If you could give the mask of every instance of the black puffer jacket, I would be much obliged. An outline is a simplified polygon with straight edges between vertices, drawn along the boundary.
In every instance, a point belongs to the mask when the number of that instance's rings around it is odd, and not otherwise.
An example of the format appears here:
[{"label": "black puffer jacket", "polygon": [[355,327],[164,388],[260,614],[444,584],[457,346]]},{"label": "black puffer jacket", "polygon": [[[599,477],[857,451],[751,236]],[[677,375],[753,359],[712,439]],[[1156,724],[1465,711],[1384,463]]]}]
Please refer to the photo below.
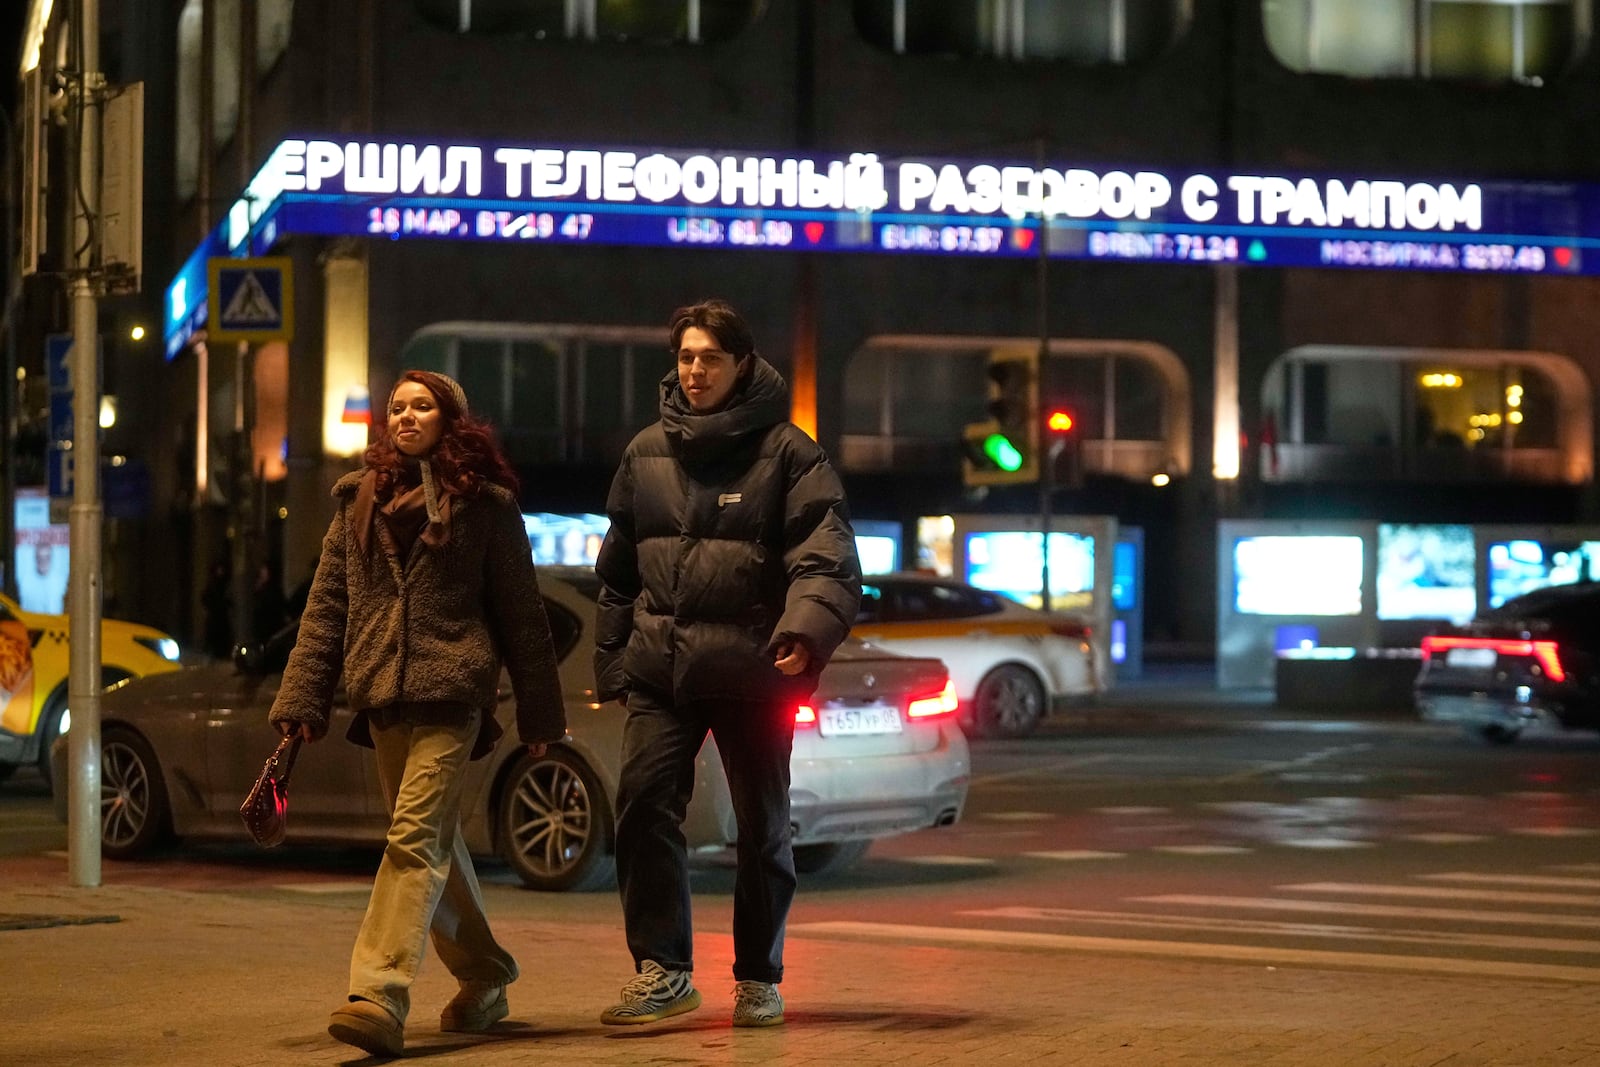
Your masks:
[{"label": "black puffer jacket", "polygon": [[[661,420],[638,434],[626,450],[606,504],[611,524],[595,565],[603,586],[598,607],[596,673],[600,700],[613,699],[637,687],[676,702],[710,699],[782,700],[803,698],[815,689],[817,676],[853,624],[861,595],[860,567],[841,483],[818,445],[788,420],[788,391],[778,371],[756,356],[754,369],[720,412],[694,415],[672,370],[661,382]],[[802,641],[811,655],[807,671],[787,677],[773,666],[777,647],[788,641]]]}]

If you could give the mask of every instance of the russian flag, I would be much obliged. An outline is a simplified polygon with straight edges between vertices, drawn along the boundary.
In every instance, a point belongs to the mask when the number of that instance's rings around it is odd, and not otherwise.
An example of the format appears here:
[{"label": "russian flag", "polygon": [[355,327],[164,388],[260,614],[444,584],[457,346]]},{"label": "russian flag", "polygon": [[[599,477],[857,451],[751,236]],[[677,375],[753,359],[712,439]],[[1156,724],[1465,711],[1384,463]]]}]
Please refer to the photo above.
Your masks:
[{"label": "russian flag", "polygon": [[357,385],[351,387],[346,396],[341,417],[341,423],[371,425],[371,406],[369,390],[363,386]]}]

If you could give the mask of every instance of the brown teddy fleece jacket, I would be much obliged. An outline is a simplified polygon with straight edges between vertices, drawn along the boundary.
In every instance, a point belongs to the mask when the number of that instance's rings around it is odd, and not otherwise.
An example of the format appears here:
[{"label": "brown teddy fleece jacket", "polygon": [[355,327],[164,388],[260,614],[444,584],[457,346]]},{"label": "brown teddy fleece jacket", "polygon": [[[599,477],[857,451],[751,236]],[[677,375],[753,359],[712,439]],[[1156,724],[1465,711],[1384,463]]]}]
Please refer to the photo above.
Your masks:
[{"label": "brown teddy fleece jacket", "polygon": [[[513,494],[490,483],[474,499],[451,499],[449,541],[434,548],[419,537],[402,561],[388,536],[373,536],[363,554],[352,521],[362,470],[343,476],[332,488],[339,507],[326,535],[298,635],[270,714],[271,723],[310,723],[318,733],[325,732],[337,681],[343,672],[350,705],[362,712],[404,702],[464,704],[486,710],[473,758],[486,754],[502,732],[493,717],[502,659],[515,696],[518,739],[525,743],[556,741],[565,734],[565,716],[555,651],[523,523]],[[365,715],[357,715],[349,739],[371,746]]]}]

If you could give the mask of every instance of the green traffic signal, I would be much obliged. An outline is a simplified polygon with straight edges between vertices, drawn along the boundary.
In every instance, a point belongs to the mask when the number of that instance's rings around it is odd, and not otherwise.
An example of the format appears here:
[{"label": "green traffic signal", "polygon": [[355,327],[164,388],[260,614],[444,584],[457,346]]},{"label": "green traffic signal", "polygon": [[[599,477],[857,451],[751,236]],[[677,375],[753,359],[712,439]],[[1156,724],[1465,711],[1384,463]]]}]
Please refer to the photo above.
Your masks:
[{"label": "green traffic signal", "polygon": [[1000,470],[1008,472],[1018,471],[1023,465],[1024,459],[1022,454],[1006,435],[999,433],[991,433],[983,440],[983,452]]}]

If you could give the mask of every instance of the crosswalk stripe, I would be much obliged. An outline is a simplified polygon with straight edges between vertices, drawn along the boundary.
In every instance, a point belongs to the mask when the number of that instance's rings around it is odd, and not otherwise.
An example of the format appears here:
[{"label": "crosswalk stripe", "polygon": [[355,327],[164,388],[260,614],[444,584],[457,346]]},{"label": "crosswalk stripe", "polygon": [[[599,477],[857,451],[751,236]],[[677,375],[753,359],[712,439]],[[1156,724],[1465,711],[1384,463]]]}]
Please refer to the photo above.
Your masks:
[{"label": "crosswalk stripe", "polygon": [[1367,969],[1402,972],[1557,980],[1600,985],[1600,968],[1438,957],[1177,941],[1161,941],[1012,931],[843,921],[830,921],[789,925],[789,937],[838,938],[883,941],[967,945],[998,948],[1029,948],[1268,964]]},{"label": "crosswalk stripe", "polygon": [[1024,856],[1041,859],[1063,861],[1073,861],[1118,858],[1122,858],[1125,854],[1118,852],[1114,852],[1091,850],[1060,850],[1058,851],[1036,851],[1023,853]]},{"label": "crosswalk stripe", "polygon": [[1508,832],[1518,835],[1556,838],[1573,837],[1586,837],[1600,834],[1600,830],[1584,827],[1557,826],[1555,827],[1542,827],[1512,828]]},{"label": "crosswalk stripe", "polygon": [[1443,898],[1475,901],[1600,907],[1600,896],[1568,894],[1481,890],[1365,883],[1315,882],[1280,886],[1276,888],[1297,892],[1335,893],[1426,898]]},{"label": "crosswalk stripe", "polygon": [[996,861],[990,858],[958,855],[924,855],[899,858],[900,862],[929,866],[996,866]]},{"label": "crosswalk stripe", "polygon": [[1449,872],[1418,875],[1421,880],[1487,884],[1520,885],[1532,887],[1585,889],[1600,889],[1600,878],[1589,878],[1525,875],[1502,875],[1465,872]]},{"label": "crosswalk stripe", "polygon": [[1094,813],[1112,815],[1140,815],[1165,813],[1171,809],[1155,806],[1143,806],[1133,805],[1131,806],[1116,806],[1100,807],[1091,809]]},{"label": "crosswalk stripe", "polygon": [[1153,851],[1184,855],[1231,855],[1248,853],[1254,850],[1245,847],[1221,845],[1176,845],[1174,846],[1157,846]]},{"label": "crosswalk stripe", "polygon": [[340,881],[278,884],[272,888],[284,891],[308,894],[329,894],[349,892],[369,892],[372,887],[371,881],[347,881]]},{"label": "crosswalk stripe", "polygon": [[1304,838],[1291,838],[1275,841],[1275,844],[1294,848],[1328,850],[1369,848],[1374,846],[1374,842],[1369,841],[1327,837],[1306,837]]},{"label": "crosswalk stripe", "polygon": [[1047,821],[1057,817],[1049,813],[1034,811],[1006,811],[1004,812],[981,813],[976,817],[984,820],[1021,822],[1040,821]]},{"label": "crosswalk stripe", "polygon": [[1163,894],[1130,898],[1140,903],[1261,910],[1308,914],[1324,914],[1400,918],[1415,918],[1500,925],[1529,925],[1600,930],[1600,916],[1589,916],[1495,910],[1480,911],[1446,908],[1374,904],[1351,901],[1316,901],[1286,898],[1266,898],[1178,894]]},{"label": "crosswalk stripe", "polygon": [[1432,844],[1448,844],[1480,842],[1490,839],[1483,835],[1448,832],[1425,832],[1414,834],[1402,835],[1397,839]]},{"label": "crosswalk stripe", "polygon": [[1581,954],[1600,954],[1600,939],[1553,938],[1416,929],[1395,929],[1383,927],[1129,912],[1011,906],[962,911],[957,914],[977,917],[1046,922],[1086,922],[1135,927],[1234,932],[1357,940],[1376,940],[1418,944],[1441,944]]}]

